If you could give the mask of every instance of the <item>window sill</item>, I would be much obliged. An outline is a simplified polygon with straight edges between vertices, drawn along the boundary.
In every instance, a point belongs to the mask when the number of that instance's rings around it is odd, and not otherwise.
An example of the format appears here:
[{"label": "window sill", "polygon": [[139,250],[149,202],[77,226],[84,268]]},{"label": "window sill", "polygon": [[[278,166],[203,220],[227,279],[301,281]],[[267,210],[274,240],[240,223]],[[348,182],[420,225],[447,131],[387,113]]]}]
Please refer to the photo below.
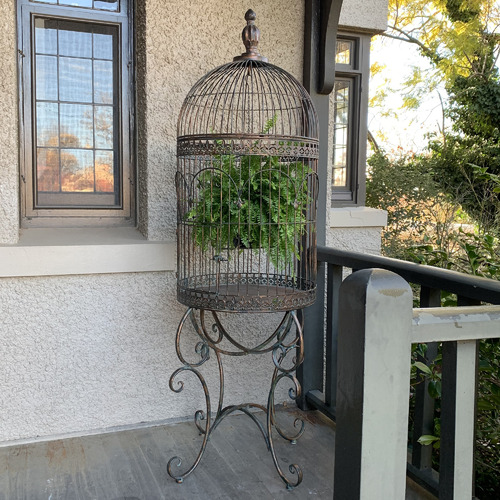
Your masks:
[{"label": "window sill", "polygon": [[54,276],[164,271],[174,271],[176,266],[175,251],[175,241],[148,241],[134,228],[109,228],[75,229],[71,228],[45,229],[22,229],[19,244],[0,246],[0,277]]},{"label": "window sill", "polygon": [[387,225],[387,212],[384,210],[376,209],[368,207],[342,207],[338,208],[330,208],[330,227],[333,228],[371,227],[383,227]]}]

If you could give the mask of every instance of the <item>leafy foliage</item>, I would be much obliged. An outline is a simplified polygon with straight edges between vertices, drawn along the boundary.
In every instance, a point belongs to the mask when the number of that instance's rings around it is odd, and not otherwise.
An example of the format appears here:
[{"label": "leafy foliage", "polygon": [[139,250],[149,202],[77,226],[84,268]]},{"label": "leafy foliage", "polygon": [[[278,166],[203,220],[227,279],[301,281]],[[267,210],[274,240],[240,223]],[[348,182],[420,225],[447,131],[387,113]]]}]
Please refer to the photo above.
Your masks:
[{"label": "leafy foliage", "polygon": [[454,122],[452,131],[445,134],[443,140],[430,141],[430,152],[435,178],[441,189],[457,200],[469,214],[479,224],[480,230],[498,234],[500,226],[500,201],[499,197],[500,187],[499,179],[500,171],[500,81],[495,77],[486,81],[480,78],[458,79],[452,89],[450,109],[448,113]]},{"label": "leafy foliage", "polygon": [[[389,104],[387,98],[397,92],[402,94],[403,99],[401,108],[409,110],[418,108],[432,92],[438,91],[440,101],[443,106],[454,92],[453,88],[470,79],[490,80],[496,73],[496,64],[500,55],[500,3],[495,0],[437,0],[428,2],[424,0],[389,0],[389,29],[380,36],[386,39],[395,39],[409,44],[416,48],[428,65],[424,68],[420,66],[408,66],[409,74],[401,89],[393,89],[390,74],[383,85],[379,86],[375,95],[371,98],[370,103],[380,108],[380,116],[399,113]],[[441,134],[447,124],[443,115]],[[380,65],[375,62],[373,66],[379,72]],[[422,120],[422,127],[429,128]],[[377,136],[376,131],[371,131]]]},{"label": "leafy foliage", "polygon": [[[431,252],[436,252],[432,264],[447,268],[442,254],[455,252],[456,242],[447,237],[453,226],[462,215],[460,207],[441,191],[429,166],[428,159],[424,156],[410,155],[392,159],[382,152],[376,152],[368,159],[369,171],[367,181],[367,205],[387,210],[389,221],[382,234],[382,245],[384,253],[391,256],[419,262],[419,256],[410,254],[418,247],[422,253],[425,247]],[[426,255],[426,260],[431,260],[430,255]],[[434,236],[431,244],[429,235]]]},{"label": "leafy foliage", "polygon": [[186,220],[194,226],[193,234],[196,244],[204,250],[208,249],[210,245],[219,255],[225,250],[240,249],[265,250],[274,266],[279,269],[293,264],[295,258],[300,260],[301,237],[306,233],[306,209],[311,200],[308,189],[309,180],[312,170],[302,162],[282,162],[278,156],[262,156],[256,155],[240,156],[223,154],[214,156],[211,166],[200,173],[198,179],[198,196],[191,209],[186,215]]},{"label": "leafy foliage", "polygon": [[389,0],[390,9],[389,30],[383,36],[394,38],[416,45],[423,57],[427,58],[434,66],[433,79],[443,81],[448,87],[459,76],[485,75],[494,70],[494,63],[500,49],[495,42],[500,16],[500,6],[493,0],[435,0],[430,2],[423,0]]}]

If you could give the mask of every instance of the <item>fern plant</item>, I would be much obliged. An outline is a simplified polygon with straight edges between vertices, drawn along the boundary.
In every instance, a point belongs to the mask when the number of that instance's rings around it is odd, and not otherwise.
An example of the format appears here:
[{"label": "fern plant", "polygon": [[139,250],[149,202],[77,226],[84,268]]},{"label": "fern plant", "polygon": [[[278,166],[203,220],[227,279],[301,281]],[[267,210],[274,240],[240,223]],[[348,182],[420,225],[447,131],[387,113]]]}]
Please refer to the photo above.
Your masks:
[{"label": "fern plant", "polygon": [[[213,156],[211,166],[201,170],[198,174],[197,181],[198,197],[192,202],[191,209],[186,213],[185,221],[193,225],[193,237],[197,246],[206,251],[210,245],[219,256],[224,250],[249,249],[256,251],[263,249],[276,269],[281,269],[294,263],[294,257],[300,260],[301,240],[306,231],[306,211],[311,199],[308,191],[309,177],[314,171],[302,162],[282,162],[279,156],[271,156],[222,154]],[[265,129],[274,125],[269,121]]]}]

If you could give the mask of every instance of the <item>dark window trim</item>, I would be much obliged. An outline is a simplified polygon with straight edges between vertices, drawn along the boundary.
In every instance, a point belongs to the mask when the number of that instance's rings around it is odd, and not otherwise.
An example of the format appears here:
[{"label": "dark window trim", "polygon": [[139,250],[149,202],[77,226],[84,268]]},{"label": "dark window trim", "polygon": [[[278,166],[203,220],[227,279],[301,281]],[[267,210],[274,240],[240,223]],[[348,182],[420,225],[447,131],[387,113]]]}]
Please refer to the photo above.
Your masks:
[{"label": "dark window trim", "polygon": [[335,75],[340,79],[352,81],[352,107],[350,117],[348,144],[348,159],[347,186],[334,187],[332,180],[331,191],[331,207],[337,207],[359,205],[364,205],[366,196],[365,178],[366,162],[367,122],[368,112],[368,86],[370,70],[369,58],[371,34],[344,32],[338,31],[337,40],[348,40],[353,42],[353,59],[351,64],[337,64]]},{"label": "dark window trim", "polygon": [[[121,0],[120,12],[115,12],[49,4],[34,3],[27,0],[18,0],[17,5],[18,41],[18,60],[20,131],[21,227],[40,227],[125,226],[135,225],[135,164],[134,115],[135,110],[134,71],[134,37],[133,0]],[[33,162],[34,157],[33,122],[34,88],[32,62],[33,33],[31,27],[34,16],[117,26],[119,39],[120,55],[117,65],[119,76],[119,103],[118,148],[121,158],[121,207],[116,209],[100,208],[34,208],[35,188]]]},{"label": "dark window trim", "polygon": [[[355,167],[358,163],[359,155],[358,140],[360,116],[359,115],[359,98],[361,83],[361,75],[357,75],[352,73],[342,73],[336,72],[335,85],[341,81],[350,82],[350,97],[348,122],[347,126],[346,179],[346,186],[334,186],[332,181],[332,202],[345,202],[349,203],[355,201],[353,199],[357,186],[357,170]],[[335,113],[335,104],[332,109]],[[335,94],[335,87],[333,91]]]}]

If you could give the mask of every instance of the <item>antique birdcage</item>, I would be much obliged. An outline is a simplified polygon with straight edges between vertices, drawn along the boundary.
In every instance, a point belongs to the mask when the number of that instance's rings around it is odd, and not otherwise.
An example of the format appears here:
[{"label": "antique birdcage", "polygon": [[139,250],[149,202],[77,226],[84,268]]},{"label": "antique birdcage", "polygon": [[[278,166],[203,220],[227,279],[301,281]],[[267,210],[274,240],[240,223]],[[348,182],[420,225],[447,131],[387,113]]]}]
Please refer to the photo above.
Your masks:
[{"label": "antique birdcage", "polygon": [[215,69],[199,80],[185,98],[178,121],[177,160],[176,180],[178,219],[177,245],[178,265],[178,300],[189,307],[218,311],[260,312],[269,311],[286,311],[302,308],[314,302],[316,289],[316,204],[318,189],[317,165],[318,157],[318,124],[312,101],[303,86],[287,72],[269,63],[258,52],[259,29],[254,25],[255,13],[249,9],[245,16],[247,23],[242,36],[247,51],[229,63]]}]

